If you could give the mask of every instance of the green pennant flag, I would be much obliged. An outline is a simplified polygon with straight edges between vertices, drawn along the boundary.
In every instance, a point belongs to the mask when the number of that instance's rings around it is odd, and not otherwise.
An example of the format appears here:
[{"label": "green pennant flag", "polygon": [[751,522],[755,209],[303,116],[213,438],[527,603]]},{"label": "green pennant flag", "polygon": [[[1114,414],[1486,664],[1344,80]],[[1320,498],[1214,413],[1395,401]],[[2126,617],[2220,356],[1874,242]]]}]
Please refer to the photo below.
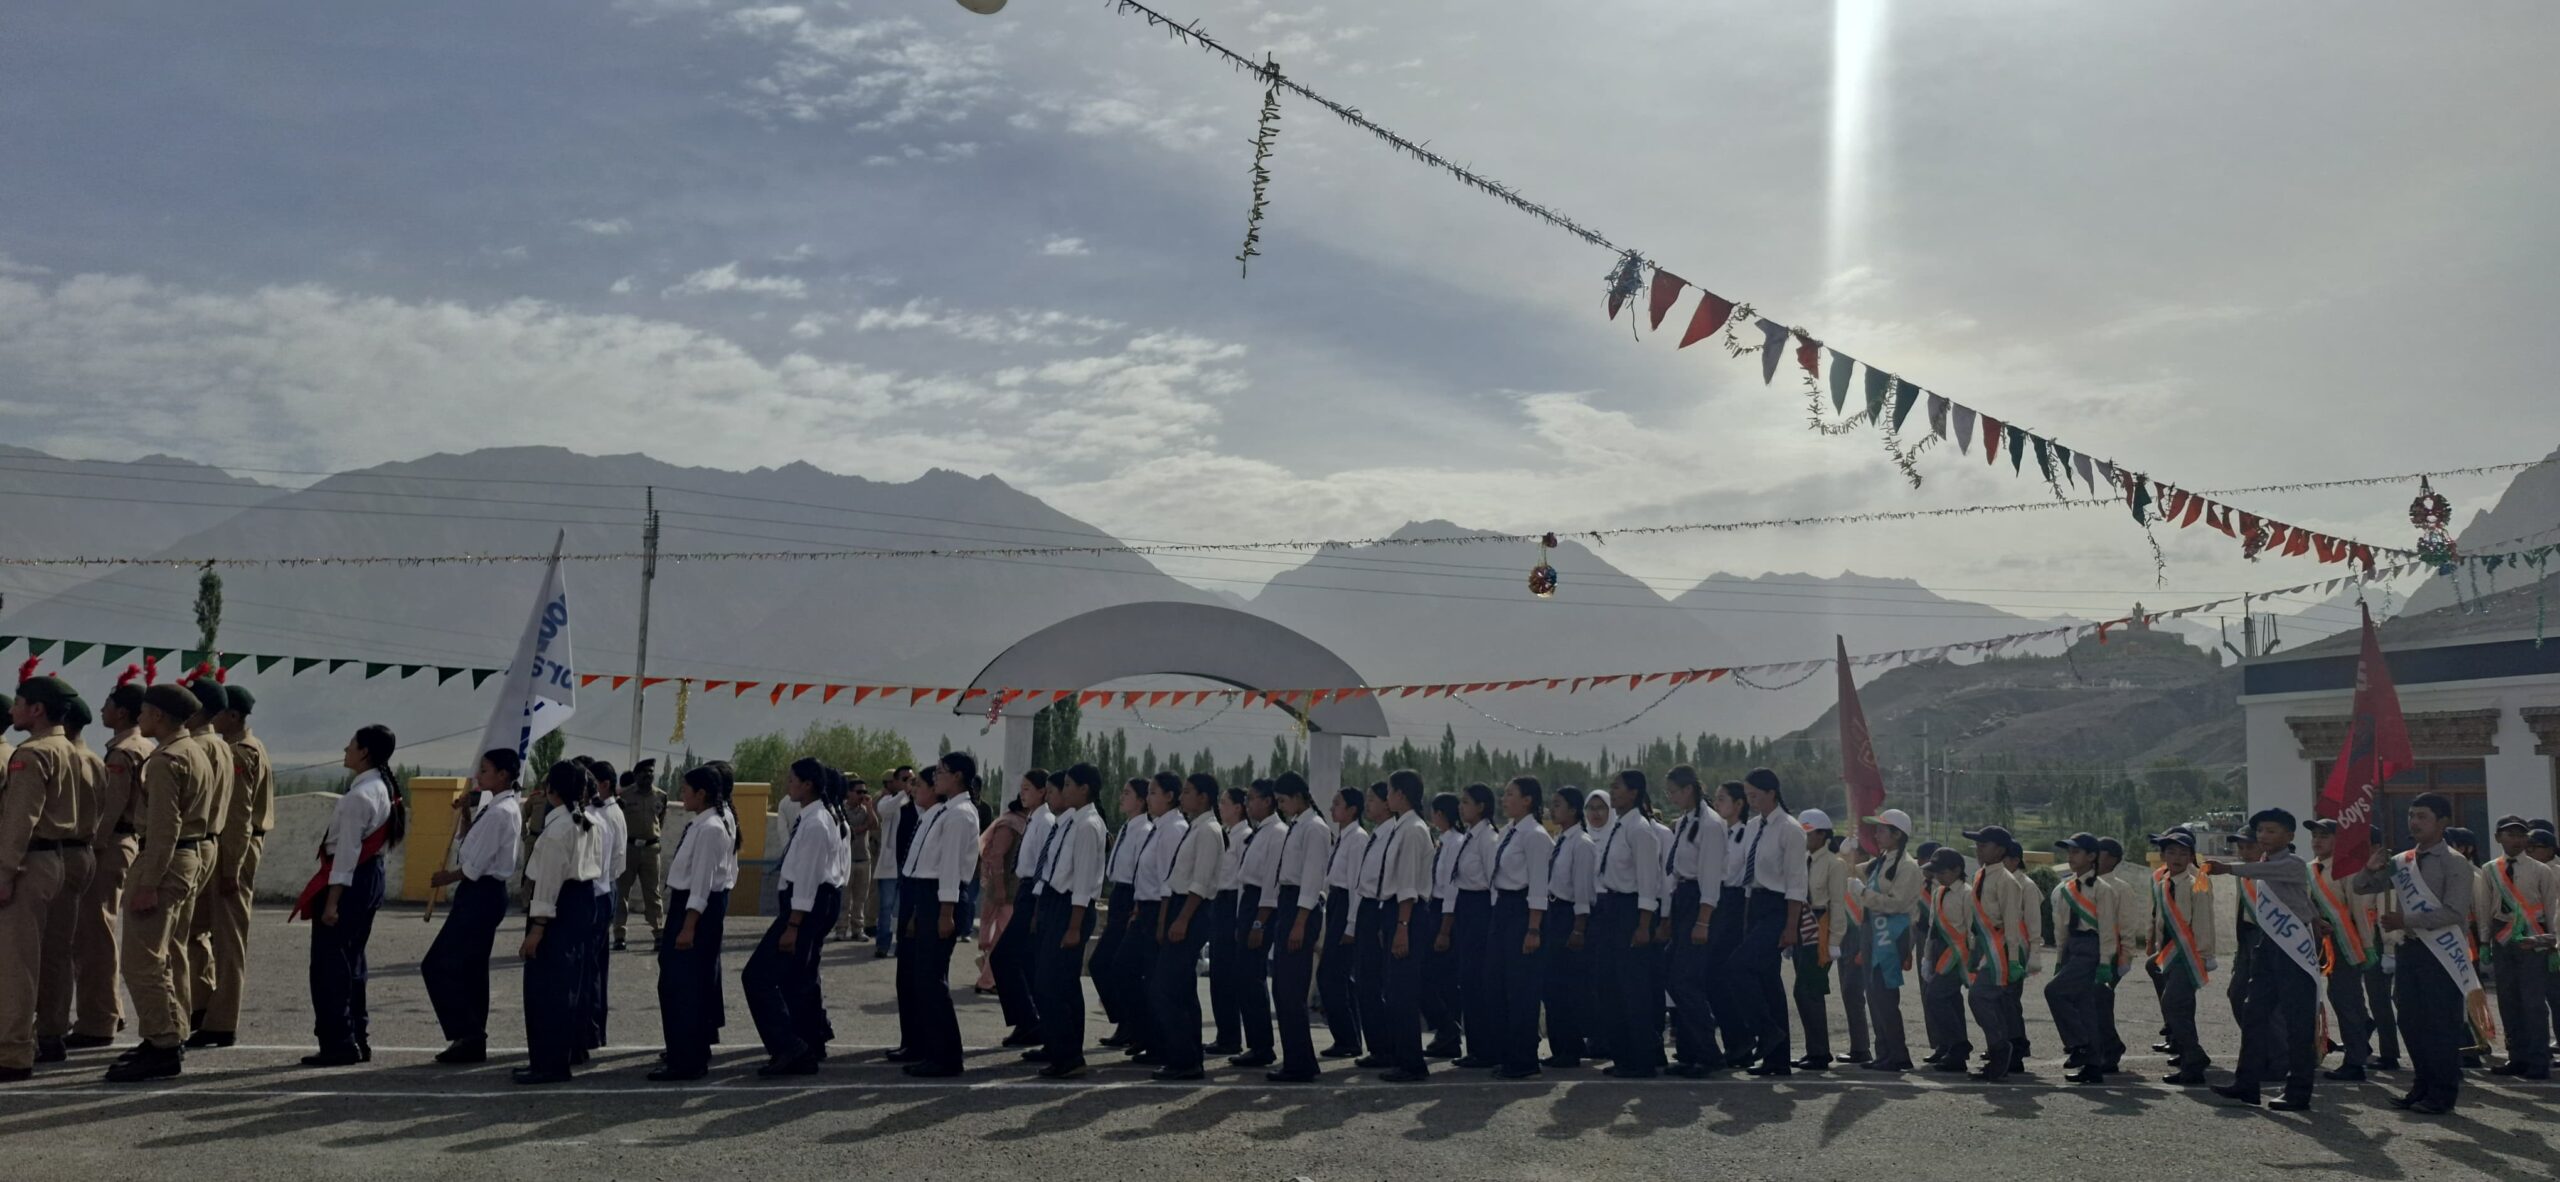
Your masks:
[{"label": "green pennant flag", "polygon": [[2048,441],[2040,437],[2030,437],[2042,475],[2050,484],[2054,479],[2052,458]]},{"label": "green pennant flag", "polygon": [[2062,472],[2065,484],[2076,484],[2073,466],[2073,454],[2068,448],[2057,441],[2052,444],[2055,460]]},{"label": "green pennant flag", "polygon": [[334,674],[349,665],[357,663],[354,659],[348,658],[328,659],[328,667],[327,672]]},{"label": "green pennant flag", "polygon": [[426,667],[422,664],[402,664],[400,668],[400,676],[405,679],[414,675]]},{"label": "green pennant flag", "polygon": [[29,637],[27,643],[30,657],[40,657],[50,650],[56,642],[52,639]]},{"label": "green pennant flag", "polygon": [[0,650],[5,650],[19,638],[14,636],[0,636]]},{"label": "green pennant flag", "polygon": [[2021,428],[2011,425],[2005,427],[2006,435],[2006,445],[2010,450],[2013,461],[2013,473],[2022,474],[2022,467],[2024,458],[2026,434]]},{"label": "green pennant flag", "polygon": [[1855,363],[1853,359],[1834,350],[1830,382],[1831,391],[1833,395],[1835,412],[1841,411],[1845,406],[1845,401]]},{"label": "green pennant flag", "polygon": [[155,662],[165,659],[172,654],[175,650],[165,647],[144,646],[142,652],[146,659]]},{"label": "green pennant flag", "polygon": [[496,674],[498,670],[482,668],[471,670],[471,682],[474,689],[479,688],[486,679]]},{"label": "green pennant flag", "polygon": [[364,677],[369,680],[392,667],[392,663],[384,662],[364,662]]},{"label": "green pennant flag", "polygon": [[438,666],[437,671],[437,684],[440,686],[465,671],[462,667],[448,667]]},{"label": "green pennant flag", "polygon": [[288,676],[297,676],[323,663],[322,659],[297,657],[292,659],[292,667],[289,672]]},{"label": "green pennant flag", "polygon": [[254,663],[253,668],[256,673],[263,674],[285,659],[281,656],[267,655],[257,655],[252,658]]},{"label": "green pennant flag", "polygon": [[1895,380],[1894,376],[1869,366],[1865,385],[1866,403],[1866,415],[1870,422],[1882,423],[1882,411],[1891,386]]},{"label": "green pennant flag", "polygon": [[1897,434],[1913,410],[1923,399],[1925,392],[1915,384],[1907,382],[1898,382],[1892,428]]},{"label": "green pennant flag", "polygon": [[2132,482],[2132,491],[2128,499],[2128,505],[2134,520],[2138,525],[2149,525],[2147,513],[2153,499],[2146,479],[2136,477]]},{"label": "green pennant flag", "polygon": [[95,647],[95,642],[79,642],[65,640],[62,644],[62,654],[60,659],[63,664],[67,665]]},{"label": "green pennant flag", "polygon": [[205,662],[210,654],[205,650],[183,650],[180,655],[180,663],[183,668],[181,673],[191,672]]},{"label": "green pennant flag", "polygon": [[250,657],[250,654],[240,653],[238,654],[223,654],[219,655],[216,662],[219,668],[225,671],[235,668]]},{"label": "green pennant flag", "polygon": [[130,653],[134,651],[135,646],[129,645],[105,645],[102,650],[101,656],[102,666],[111,667]]}]

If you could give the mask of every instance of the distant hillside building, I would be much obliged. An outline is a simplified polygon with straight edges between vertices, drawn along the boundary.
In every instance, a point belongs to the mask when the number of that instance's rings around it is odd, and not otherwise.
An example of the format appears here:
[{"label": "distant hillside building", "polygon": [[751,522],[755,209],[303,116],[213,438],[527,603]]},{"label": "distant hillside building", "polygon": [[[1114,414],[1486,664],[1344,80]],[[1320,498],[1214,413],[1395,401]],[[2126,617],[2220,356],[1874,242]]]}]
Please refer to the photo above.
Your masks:
[{"label": "distant hillside building", "polygon": [[[2419,765],[2384,787],[2384,830],[2398,842],[2407,799],[2421,792],[2439,792],[2453,800],[2459,822],[2489,841],[2489,824],[2501,814],[2548,818],[2560,812],[2560,631],[2537,637],[2541,613],[2531,587],[2453,607],[2389,620],[2379,630]],[[2306,818],[2315,814],[2318,792],[2344,739],[2361,637],[2352,631],[2294,650],[2245,662],[2238,704],[2244,713],[2250,807],[2285,807]]]}]

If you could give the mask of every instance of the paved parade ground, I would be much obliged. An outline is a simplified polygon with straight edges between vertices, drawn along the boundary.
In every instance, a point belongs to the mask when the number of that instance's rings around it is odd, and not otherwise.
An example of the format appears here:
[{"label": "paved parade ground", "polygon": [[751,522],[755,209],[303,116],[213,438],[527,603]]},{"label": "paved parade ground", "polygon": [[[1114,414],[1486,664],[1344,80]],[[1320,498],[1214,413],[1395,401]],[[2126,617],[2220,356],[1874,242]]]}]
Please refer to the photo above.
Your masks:
[{"label": "paved parade ground", "polygon": [[[2547,1179],[2560,1148],[2560,1086],[2466,1080],[2461,1111],[2449,1118],[2416,1117],[2388,1107],[2406,1072],[2358,1085],[2322,1082],[2309,1115],[2228,1109],[2207,1092],[2159,1086],[2160,1057],[2138,1049],[2112,1086],[2065,1086],[2050,1023],[2033,986],[2026,1009],[2038,1056],[2030,1074],[1999,1085],[1837,1067],[1772,1084],[1741,1077],[1619,1082],[1585,1068],[1512,1083],[1436,1064],[1430,1083],[1397,1087],[1331,1060],[1325,1082],[1289,1088],[1217,1062],[1207,1084],[1154,1084],[1106,1051],[1084,1081],[1042,1083],[1011,1052],[977,1051],[959,1080],[914,1081],[877,1058],[895,1033],[889,962],[872,960],[869,945],[829,949],[825,976],[840,1042],[819,1076],[767,1082],[734,977],[762,924],[739,923],[728,937],[728,1027],[710,1079],[686,1086],[644,1082],[658,1046],[652,958],[634,951],[613,962],[613,1043],[569,1085],[516,1088],[506,1073],[522,1063],[517,961],[498,960],[491,1062],[471,1069],[431,1064],[441,1046],[416,968],[433,930],[414,908],[387,908],[373,938],[374,1061],[351,1069],[306,1069],[305,929],[268,907],[259,916],[242,1047],[192,1053],[180,1080],[120,1088],[97,1082],[112,1051],[81,1052],[26,1083],[0,1087],[0,1179],[638,1178],[867,1176],[1073,1182],[1089,1179],[1393,1179],[1414,1182],[1484,1178],[2057,1178],[2085,1172],[2170,1179],[2215,1176]],[[960,1018],[972,1046],[989,1047],[1003,1035],[994,1000],[964,994]],[[2157,1019],[2148,988],[2126,989],[2120,1014],[2127,1040],[2148,1048]],[[2220,1065],[2234,1058],[2236,1035],[2216,979],[2203,1037]]]}]

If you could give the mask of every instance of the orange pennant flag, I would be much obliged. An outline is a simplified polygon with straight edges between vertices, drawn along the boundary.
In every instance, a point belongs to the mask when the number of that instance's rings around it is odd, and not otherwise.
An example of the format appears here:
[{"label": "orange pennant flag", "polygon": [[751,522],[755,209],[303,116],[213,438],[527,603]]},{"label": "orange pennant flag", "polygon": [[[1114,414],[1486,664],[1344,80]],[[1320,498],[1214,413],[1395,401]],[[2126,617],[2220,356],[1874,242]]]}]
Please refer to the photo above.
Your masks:
[{"label": "orange pennant flag", "polygon": [[784,693],[789,686],[785,683],[775,683],[770,691],[769,700],[772,705],[778,706]]},{"label": "orange pennant flag", "polygon": [[834,698],[845,688],[842,684],[825,684],[822,695],[822,704],[831,704]]},{"label": "orange pennant flag", "polygon": [[1528,680],[1517,680],[1507,683],[1506,690],[1515,691],[1534,684],[1534,679]]},{"label": "orange pennant flag", "polygon": [[791,695],[795,700],[814,687],[814,683],[795,683],[791,690]]},{"label": "orange pennant flag", "polygon": [[611,684],[610,688],[614,691],[620,691],[631,678],[627,675],[616,675],[610,678]]},{"label": "orange pennant flag", "polygon": [[581,674],[579,678],[580,687],[584,688],[591,685],[603,676],[598,674]]},{"label": "orange pennant flag", "polygon": [[1126,691],[1121,694],[1121,706],[1125,709],[1134,709],[1144,691]]},{"label": "orange pennant flag", "polygon": [[1339,692],[1336,696],[1337,701],[1347,700],[1353,698],[1365,698],[1371,696],[1373,692],[1369,687],[1354,687]]},{"label": "orange pennant flag", "polygon": [[[954,688],[946,687],[934,690],[934,696],[937,703],[948,701],[958,691]],[[985,691],[974,691],[979,694]]]},{"label": "orange pennant flag", "polygon": [[642,685],[643,689],[651,688],[663,683],[669,679],[658,676],[657,678],[643,678]]},{"label": "orange pennant flag", "polygon": [[930,687],[917,687],[911,690],[910,699],[910,706],[920,704],[922,700],[934,692]]},{"label": "orange pennant flag", "polygon": [[1309,706],[1321,705],[1334,695],[1335,691],[1329,690],[1316,690],[1311,692],[1309,700]]},{"label": "orange pennant flag", "polygon": [[1417,686],[1405,686],[1401,688],[1400,697],[1412,697],[1415,693],[1423,691],[1425,687]]},{"label": "orange pennant flag", "polygon": [[760,683],[752,681],[743,681],[735,683],[733,696],[742,697],[747,690],[757,687]]},{"label": "orange pennant flag", "polygon": [[[961,693],[961,701],[966,702],[987,695],[988,691],[984,689],[973,688]],[[947,694],[951,691],[943,691]]]},{"label": "orange pennant flag", "polygon": [[714,691],[730,683],[725,680],[708,680],[703,683],[703,687],[706,692]]},{"label": "orange pennant flag", "polygon": [[852,704],[859,705],[874,692],[887,692],[877,687],[862,685],[853,686],[854,692]]}]

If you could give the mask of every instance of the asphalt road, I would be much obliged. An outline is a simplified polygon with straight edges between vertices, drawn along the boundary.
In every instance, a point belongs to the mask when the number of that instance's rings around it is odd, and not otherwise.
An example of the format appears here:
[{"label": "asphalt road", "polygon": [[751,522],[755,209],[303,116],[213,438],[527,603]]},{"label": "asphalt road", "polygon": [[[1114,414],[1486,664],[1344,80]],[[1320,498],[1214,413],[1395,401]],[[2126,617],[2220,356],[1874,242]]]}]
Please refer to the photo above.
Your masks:
[{"label": "asphalt road", "polygon": [[[1207,1084],[1155,1085],[1139,1069],[1109,1065],[1082,1082],[1044,1083],[1006,1052],[978,1051],[959,1080],[912,1081],[876,1057],[894,1033],[889,968],[864,946],[829,950],[825,972],[840,1044],[820,1076],[768,1083],[734,979],[754,939],[743,926],[729,939],[727,1036],[711,1078],[688,1086],[643,1081],[658,1046],[652,958],[631,952],[614,961],[614,1042],[573,1084],[527,1090],[508,1083],[522,1043],[516,962],[499,960],[492,1063],[462,1070],[429,1062],[441,1045],[415,967],[433,932],[413,910],[386,912],[373,937],[374,1062],[350,1069],[306,1070],[305,930],[266,908],[255,931],[252,998],[240,1048],[193,1053],[180,1080],[122,1088],[97,1081],[112,1051],[87,1051],[23,1084],[0,1085],[0,1179],[227,1178],[795,1178],[867,1170],[903,1179],[1105,1180],[1162,1179],[1795,1178],[2050,1178],[2082,1172],[2175,1179],[2263,1171],[2308,1178],[2552,1178],[2560,1163],[2560,1086],[2467,1082],[2461,1111],[2449,1118],[2412,1117],[2385,1105],[2407,1077],[2321,1086],[2310,1115],[2225,1108],[2209,1094],[2148,1082],[2166,1067],[2148,1053],[2128,1060],[2141,1073],[2109,1087],[2070,1087],[2052,1058],[1999,1086],[1837,1069],[1773,1084],[1743,1078],[1617,1082],[1582,1069],[1514,1083],[1440,1066],[1429,1084],[1395,1087],[1337,1063],[1318,1086],[1268,1086],[1258,1071],[1218,1070]],[[2131,1040],[2147,1046],[2157,1018],[2148,988],[2124,991],[2120,1019]],[[1003,1034],[992,998],[963,1000],[961,1016],[972,1046],[989,1047]],[[2238,1045],[2225,1005],[2204,1014],[2207,1046],[2226,1064]],[[2059,1049],[2032,985],[2027,1010],[2040,1055]]]}]

